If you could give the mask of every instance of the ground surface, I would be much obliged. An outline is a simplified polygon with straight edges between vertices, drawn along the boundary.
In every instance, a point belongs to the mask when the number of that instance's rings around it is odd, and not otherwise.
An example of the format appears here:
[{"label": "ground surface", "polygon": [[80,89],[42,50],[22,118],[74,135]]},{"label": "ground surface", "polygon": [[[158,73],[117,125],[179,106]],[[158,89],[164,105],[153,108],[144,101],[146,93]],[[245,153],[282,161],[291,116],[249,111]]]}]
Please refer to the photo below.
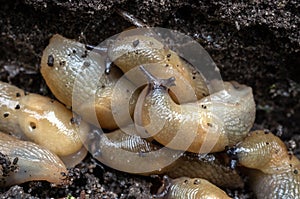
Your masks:
[{"label": "ground surface", "polygon": [[[300,153],[299,147],[300,93],[300,33],[299,29],[300,19],[300,3],[295,0],[254,0],[247,4],[224,0],[206,1],[156,0],[150,3],[146,0],[90,1],[58,1],[42,0],[6,1],[1,0],[0,13],[0,77],[2,81],[10,82],[29,91],[47,95],[51,95],[39,73],[39,66],[41,54],[49,39],[56,32],[66,37],[77,39],[82,33],[86,38],[88,43],[96,45],[108,37],[118,33],[132,25],[114,12],[114,8],[121,8],[144,20],[150,25],[179,30],[195,38],[210,54],[221,71],[224,80],[234,80],[252,86],[257,106],[257,115],[254,128],[268,128],[288,142],[292,140],[296,143],[295,154]],[[73,182],[70,186],[63,188],[51,188],[47,182],[33,182],[5,189],[0,189],[0,198],[28,198],[63,197],[68,194],[78,197],[87,194],[92,198],[96,197],[111,198],[149,198],[151,182],[153,179],[126,174],[104,167],[89,156],[83,163],[71,171]],[[251,193],[244,190],[234,191],[228,191],[242,198],[251,197]]]}]

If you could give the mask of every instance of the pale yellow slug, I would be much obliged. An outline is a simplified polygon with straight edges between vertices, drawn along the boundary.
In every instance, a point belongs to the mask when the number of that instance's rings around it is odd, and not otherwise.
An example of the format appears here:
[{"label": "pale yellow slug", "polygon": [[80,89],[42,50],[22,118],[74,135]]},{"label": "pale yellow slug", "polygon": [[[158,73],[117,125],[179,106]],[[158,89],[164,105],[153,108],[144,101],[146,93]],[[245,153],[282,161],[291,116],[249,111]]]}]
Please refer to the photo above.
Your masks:
[{"label": "pale yellow slug", "polygon": [[0,132],[0,158],[1,162],[0,167],[0,186],[8,186],[25,182],[30,181],[41,180],[45,180],[55,184],[60,185],[67,183],[66,177],[67,170],[63,162],[54,154],[44,147],[41,146],[28,141],[23,141],[19,140],[12,136]]}]

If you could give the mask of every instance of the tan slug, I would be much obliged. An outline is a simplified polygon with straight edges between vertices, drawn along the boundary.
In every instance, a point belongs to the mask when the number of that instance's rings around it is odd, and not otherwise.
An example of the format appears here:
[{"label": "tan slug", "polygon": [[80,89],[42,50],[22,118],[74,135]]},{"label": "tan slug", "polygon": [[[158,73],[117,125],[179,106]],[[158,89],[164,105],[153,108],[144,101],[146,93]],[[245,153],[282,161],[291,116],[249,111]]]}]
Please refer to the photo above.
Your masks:
[{"label": "tan slug", "polygon": [[265,198],[280,199],[284,198],[291,199],[300,199],[300,162],[295,155],[290,155],[284,143],[277,137],[268,131],[259,130],[253,132],[234,148],[233,148],[228,151],[239,164],[243,166],[252,169],[245,170],[245,173],[249,175],[250,179],[250,184],[258,199],[259,198]]},{"label": "tan slug", "polygon": [[[154,75],[160,78],[166,78],[173,76],[178,80],[177,85],[171,89],[171,97],[177,102],[182,103],[195,101],[209,95],[209,92],[205,80],[199,72],[189,64],[178,56],[177,54],[155,38],[147,35],[139,35],[142,29],[127,31],[119,36],[108,49],[108,55],[111,61],[115,64],[125,73],[131,70],[135,70],[139,75],[129,76],[128,78],[136,84],[139,85],[144,78],[142,74],[138,70],[137,66],[143,65]],[[159,67],[153,67],[154,64]]]},{"label": "tan slug", "polygon": [[164,178],[165,181],[162,188],[160,188],[165,190],[163,191],[154,197],[155,198],[172,199],[230,199],[230,197],[222,190],[208,181],[204,179],[198,178],[193,178],[181,177],[176,179],[172,179]]},{"label": "tan slug", "polygon": [[[91,132],[87,133],[87,137],[85,140],[85,145],[93,156],[95,158],[106,165],[118,170],[130,173],[142,174],[146,175],[154,173],[160,173],[165,167],[173,162],[177,158],[181,156],[183,152],[171,150],[164,148],[159,150],[153,150],[153,145],[133,134],[127,136],[123,131],[119,130],[114,131],[106,135],[99,129],[93,129]],[[122,128],[126,131],[135,131],[135,127],[132,125]]]},{"label": "tan slug", "polygon": [[230,167],[223,161],[223,157],[215,154],[209,154],[207,158],[200,158],[194,155],[194,156],[189,154],[185,154],[178,159],[175,163],[168,167],[164,173],[165,174],[172,178],[178,178],[183,176],[191,178],[202,178],[210,182],[219,187],[235,189],[244,187],[244,183],[243,180],[239,174],[236,169],[230,169]]},{"label": "tan slug", "polygon": [[[123,79],[122,88],[117,88],[127,91],[122,93],[118,92],[114,92],[114,87],[119,78],[121,77],[122,73],[118,68],[114,67],[109,75],[104,74],[104,62],[100,54],[87,50],[84,44],[68,39],[56,34],[50,39],[50,43],[43,52],[43,55],[41,61],[41,74],[54,95],[63,103],[68,106],[73,106],[73,111],[77,112],[84,120],[97,125],[100,123],[101,128],[110,129],[115,129],[128,123],[132,120],[130,116],[133,112],[135,102],[136,94],[131,97],[131,94],[134,93],[135,89],[132,83],[125,79]],[[112,98],[116,99],[117,103],[130,108],[124,112],[117,112],[113,113],[111,105]],[[116,124],[113,114],[118,114],[121,120]],[[97,119],[99,120],[95,122],[94,115]]]},{"label": "tan slug", "polygon": [[175,78],[163,79],[157,78],[142,67],[141,69],[149,79],[149,85],[143,90],[145,97],[141,108],[136,108],[134,120],[141,124],[151,136],[160,143],[168,147],[179,150],[185,150],[196,153],[205,153],[223,151],[226,147],[234,144],[243,139],[247,134],[254,123],[255,115],[255,104],[251,88],[244,85],[240,85],[236,83],[225,82],[224,85],[225,90],[220,91],[202,99],[194,103],[190,103],[178,105],[170,98],[168,91],[169,87],[175,85]]},{"label": "tan slug", "polygon": [[19,140],[14,137],[5,134],[1,132],[0,133],[0,186],[8,186],[16,184],[20,184],[24,182],[38,180],[43,180],[60,185],[60,184],[64,184],[67,182],[63,174],[67,174],[67,170],[63,162],[54,154],[44,147],[41,146],[28,141],[23,141]]},{"label": "tan slug", "polygon": [[159,146],[138,136],[135,126],[131,125],[123,129],[129,133],[126,133],[121,129],[105,134],[96,129],[92,132],[92,136],[87,141],[86,145],[90,147],[91,151],[95,158],[111,167],[124,170],[130,173],[135,173],[144,175],[161,174],[165,174],[173,178],[181,177],[184,176],[194,178],[202,178],[206,179],[220,187],[233,188],[240,188],[244,186],[243,182],[237,171],[231,169],[224,164],[219,157],[211,154],[209,160],[206,158],[201,159],[197,155],[185,154],[171,149],[165,148],[161,150],[162,146]]},{"label": "tan slug", "polygon": [[45,147],[57,155],[61,157],[74,155],[79,151],[86,154],[86,150],[82,149],[83,145],[78,135],[79,127],[82,130],[88,131],[89,127],[85,122],[81,121],[79,126],[74,120],[72,112],[59,102],[46,97],[31,93],[26,93],[21,89],[7,83],[0,82],[0,130],[15,136],[19,138],[32,141],[40,145]]}]

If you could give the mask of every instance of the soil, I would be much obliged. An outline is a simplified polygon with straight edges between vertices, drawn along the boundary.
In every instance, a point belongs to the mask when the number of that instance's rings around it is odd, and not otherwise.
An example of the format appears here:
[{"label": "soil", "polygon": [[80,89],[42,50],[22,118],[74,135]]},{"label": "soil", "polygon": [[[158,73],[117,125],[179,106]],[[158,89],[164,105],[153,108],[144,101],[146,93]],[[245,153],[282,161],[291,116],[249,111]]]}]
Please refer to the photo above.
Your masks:
[{"label": "soil", "polygon": [[[89,44],[96,45],[105,39],[133,25],[115,13],[115,8],[126,10],[149,25],[178,30],[193,37],[207,50],[221,71],[223,80],[233,80],[252,86],[257,107],[257,114],[254,129],[263,128],[269,129],[286,141],[296,155],[300,155],[300,136],[299,131],[300,109],[300,33],[299,29],[300,19],[300,3],[296,0],[252,0],[247,3],[234,1],[216,0],[212,1],[164,0],[128,0],[88,1],[70,0],[66,1],[34,0],[0,0],[1,4],[0,11],[0,80],[9,82],[31,92],[35,92],[53,97],[46,85],[39,72],[39,65],[42,52],[47,45],[49,39],[53,34],[58,33],[68,38],[80,39],[84,36]],[[136,176],[116,171],[104,166],[89,156],[79,165],[70,171],[71,184],[66,187],[52,187],[48,182],[31,182],[0,189],[0,198],[57,198],[69,196],[84,198],[151,198],[151,185],[160,181],[156,178]],[[226,190],[232,197],[241,198],[254,198],[249,190]]]}]

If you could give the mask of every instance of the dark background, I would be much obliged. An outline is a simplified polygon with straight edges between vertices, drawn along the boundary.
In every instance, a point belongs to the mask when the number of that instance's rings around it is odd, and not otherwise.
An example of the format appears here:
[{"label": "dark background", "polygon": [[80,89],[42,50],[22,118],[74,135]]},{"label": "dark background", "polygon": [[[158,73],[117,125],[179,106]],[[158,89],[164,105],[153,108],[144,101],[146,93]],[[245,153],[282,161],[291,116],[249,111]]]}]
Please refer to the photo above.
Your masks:
[{"label": "dark background", "polygon": [[[254,128],[268,128],[288,143],[296,143],[295,153],[299,154],[300,86],[300,3],[296,0],[252,0],[247,3],[236,1],[214,0],[199,1],[175,0],[156,0],[152,2],[143,0],[72,1],[54,1],[44,0],[6,1],[0,0],[0,80],[12,83],[31,92],[52,96],[41,77],[39,70],[39,65],[42,52],[47,45],[49,39],[53,34],[58,33],[68,38],[79,39],[80,35],[84,35],[89,44],[96,45],[105,39],[124,30],[132,25],[114,12],[115,7],[126,10],[149,25],[162,27],[180,31],[193,37],[207,50],[221,71],[223,80],[233,80],[252,86],[257,107],[257,114]],[[31,182],[5,189],[0,189],[0,196],[5,198],[10,196],[23,197],[63,197],[69,193],[74,196],[88,194],[93,197],[149,198],[152,179],[121,173],[103,166],[88,156],[85,161],[70,172],[73,183],[68,187],[50,189],[49,183],[43,182]],[[241,198],[251,197],[251,193],[246,190],[227,190],[231,194],[235,194]]]}]

